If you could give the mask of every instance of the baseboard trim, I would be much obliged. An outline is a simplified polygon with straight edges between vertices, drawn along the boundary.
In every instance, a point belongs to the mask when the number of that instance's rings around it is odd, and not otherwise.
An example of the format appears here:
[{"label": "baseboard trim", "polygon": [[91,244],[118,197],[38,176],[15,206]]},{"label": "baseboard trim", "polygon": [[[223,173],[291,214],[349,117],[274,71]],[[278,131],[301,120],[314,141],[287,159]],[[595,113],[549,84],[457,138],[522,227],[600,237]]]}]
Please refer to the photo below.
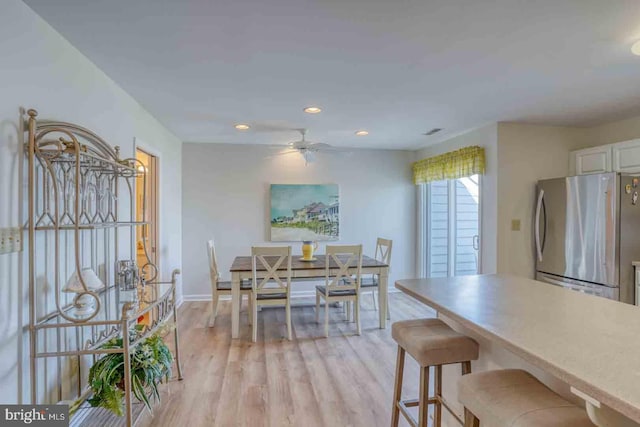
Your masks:
[{"label": "baseboard trim", "polygon": [[[180,299],[178,301],[178,306],[185,302],[211,301],[211,294],[188,294],[190,295],[185,295]],[[291,299],[304,298],[315,298],[315,290],[309,290],[307,291],[291,291]],[[231,295],[222,295],[219,299],[223,301],[227,300],[231,300]],[[388,292],[390,293],[394,293],[401,292],[396,288],[390,288]]]}]

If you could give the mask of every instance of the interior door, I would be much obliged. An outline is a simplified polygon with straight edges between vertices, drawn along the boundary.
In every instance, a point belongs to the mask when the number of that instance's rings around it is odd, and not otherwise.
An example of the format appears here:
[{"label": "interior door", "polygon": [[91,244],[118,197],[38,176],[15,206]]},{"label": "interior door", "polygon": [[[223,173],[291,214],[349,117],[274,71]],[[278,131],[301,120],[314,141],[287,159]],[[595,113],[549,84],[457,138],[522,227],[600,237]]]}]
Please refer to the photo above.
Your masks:
[{"label": "interior door", "polygon": [[[136,184],[136,221],[149,223],[136,228],[136,236],[137,258],[138,266],[143,267],[147,262],[147,255],[151,263],[158,267],[157,239],[158,233],[158,162],[157,157],[137,147],[136,152],[136,158],[140,163],[138,167],[139,172],[145,172],[138,176]],[[155,271],[145,271],[149,275],[154,275]]]}]

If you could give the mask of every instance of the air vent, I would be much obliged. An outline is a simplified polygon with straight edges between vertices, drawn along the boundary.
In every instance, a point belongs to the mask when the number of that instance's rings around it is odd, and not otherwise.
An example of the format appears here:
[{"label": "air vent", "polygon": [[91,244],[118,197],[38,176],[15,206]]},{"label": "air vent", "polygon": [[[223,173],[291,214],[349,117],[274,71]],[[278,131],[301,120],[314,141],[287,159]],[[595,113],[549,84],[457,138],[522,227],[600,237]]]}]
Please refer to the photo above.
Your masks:
[{"label": "air vent", "polygon": [[423,134],[423,135],[428,136],[430,136],[436,133],[441,131],[443,129],[441,128],[434,128],[429,131]]}]

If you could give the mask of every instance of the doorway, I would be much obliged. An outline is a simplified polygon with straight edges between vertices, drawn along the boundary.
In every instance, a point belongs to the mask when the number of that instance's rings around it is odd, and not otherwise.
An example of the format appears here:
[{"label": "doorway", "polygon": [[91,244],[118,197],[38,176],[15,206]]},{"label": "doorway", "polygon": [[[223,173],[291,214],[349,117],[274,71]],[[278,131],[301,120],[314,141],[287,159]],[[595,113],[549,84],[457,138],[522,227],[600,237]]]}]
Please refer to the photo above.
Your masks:
[{"label": "doorway", "polygon": [[[152,279],[159,270],[158,245],[158,161],[157,157],[142,149],[136,147],[136,158],[138,161],[138,171],[141,172],[136,179],[136,221],[145,223],[144,225],[136,227],[136,256],[138,265],[141,269],[147,280]],[[150,261],[156,268],[143,268]]]},{"label": "doorway", "polygon": [[426,185],[427,220],[426,233],[426,273],[427,277],[446,277],[476,274],[480,271],[480,202],[481,194],[480,178],[477,174],[468,177],[432,182]]}]

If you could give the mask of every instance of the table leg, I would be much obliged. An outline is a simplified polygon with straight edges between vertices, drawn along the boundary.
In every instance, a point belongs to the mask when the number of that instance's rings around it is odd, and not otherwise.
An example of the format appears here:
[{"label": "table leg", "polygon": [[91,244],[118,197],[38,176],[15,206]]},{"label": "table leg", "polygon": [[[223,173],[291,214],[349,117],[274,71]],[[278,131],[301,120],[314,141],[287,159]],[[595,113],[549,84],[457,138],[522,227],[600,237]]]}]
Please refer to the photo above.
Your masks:
[{"label": "table leg", "polygon": [[235,339],[239,338],[240,309],[241,300],[240,287],[240,274],[237,272],[232,272],[231,290],[232,304],[232,338]]},{"label": "table leg", "polygon": [[380,329],[385,329],[386,327],[387,310],[388,300],[388,267],[381,270],[379,278],[379,311],[378,309],[379,317]]}]

